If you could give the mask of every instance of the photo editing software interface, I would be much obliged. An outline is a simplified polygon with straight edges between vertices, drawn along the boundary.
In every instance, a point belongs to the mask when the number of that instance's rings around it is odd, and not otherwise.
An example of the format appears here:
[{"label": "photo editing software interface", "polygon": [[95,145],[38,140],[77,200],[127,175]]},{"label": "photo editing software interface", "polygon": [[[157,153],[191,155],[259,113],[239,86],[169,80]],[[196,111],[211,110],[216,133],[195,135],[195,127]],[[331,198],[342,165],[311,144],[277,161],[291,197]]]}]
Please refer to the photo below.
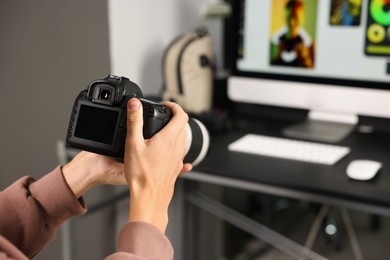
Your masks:
[{"label": "photo editing software interface", "polygon": [[240,16],[239,20],[236,67],[237,71],[242,72],[263,74],[268,77],[282,78],[291,76],[314,80],[342,81],[346,85],[358,86],[360,81],[376,83],[389,83],[390,75],[390,0],[246,0],[239,3]]}]

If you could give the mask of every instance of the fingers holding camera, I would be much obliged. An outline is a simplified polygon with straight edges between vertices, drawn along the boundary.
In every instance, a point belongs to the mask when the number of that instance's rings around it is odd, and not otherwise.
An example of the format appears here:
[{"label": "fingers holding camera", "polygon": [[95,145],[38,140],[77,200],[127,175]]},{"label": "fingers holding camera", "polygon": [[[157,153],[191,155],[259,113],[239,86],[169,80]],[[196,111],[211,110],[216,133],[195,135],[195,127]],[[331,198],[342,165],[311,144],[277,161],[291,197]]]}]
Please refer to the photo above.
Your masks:
[{"label": "fingers holding camera", "polygon": [[[170,121],[158,134],[162,135],[173,143],[178,142],[182,148],[181,152],[183,153],[180,156],[184,157],[187,151],[186,142],[188,141],[186,135],[186,127],[188,123],[189,117],[179,105],[175,103],[166,101],[164,104],[166,106],[172,111],[173,115]],[[181,175],[192,170],[192,163],[184,163],[180,172],[180,176]]]},{"label": "fingers holding camera", "polygon": [[180,173],[180,176],[192,170],[192,166],[193,167],[191,163],[184,163],[182,169]]},{"label": "fingers holding camera", "polygon": [[175,103],[166,101],[168,102],[164,102],[164,105],[168,107],[172,111],[173,115],[172,119],[170,120],[170,124],[168,124],[164,127],[167,131],[172,133],[173,135],[177,131],[181,131],[186,125],[188,123],[189,117],[179,105]]},{"label": "fingers holding camera", "polygon": [[[186,152],[185,145],[186,133],[185,128],[188,122],[189,118],[189,117],[179,105],[175,103],[166,101],[164,105],[170,108],[174,116],[171,120],[171,124],[168,124],[165,128],[167,132],[174,131],[176,130],[174,129],[170,129],[171,127],[174,128],[174,125],[178,125],[181,133],[181,138],[184,138],[183,145],[184,143],[184,157]],[[180,174],[181,175],[192,170],[192,164],[190,163],[184,163],[182,168]]]},{"label": "fingers holding camera", "polygon": [[183,160],[185,155],[185,126],[188,120],[188,116],[178,105],[171,103],[165,104],[173,111],[173,116],[166,126],[163,127],[159,132],[149,139],[145,140],[142,134],[142,130],[143,110],[135,104],[130,103],[135,100],[130,100],[128,105],[127,132],[124,165],[125,163],[125,174],[130,190],[130,202],[129,221],[145,221],[153,224],[164,233],[168,222],[168,207],[173,195],[175,183],[179,175],[191,169],[191,164],[183,164]]},{"label": "fingers holding camera", "polygon": [[135,98],[133,98],[128,101],[127,106],[127,136],[131,136],[133,137],[129,139],[126,141],[137,142],[143,142],[143,113],[142,108],[141,110],[142,105],[139,99]]}]

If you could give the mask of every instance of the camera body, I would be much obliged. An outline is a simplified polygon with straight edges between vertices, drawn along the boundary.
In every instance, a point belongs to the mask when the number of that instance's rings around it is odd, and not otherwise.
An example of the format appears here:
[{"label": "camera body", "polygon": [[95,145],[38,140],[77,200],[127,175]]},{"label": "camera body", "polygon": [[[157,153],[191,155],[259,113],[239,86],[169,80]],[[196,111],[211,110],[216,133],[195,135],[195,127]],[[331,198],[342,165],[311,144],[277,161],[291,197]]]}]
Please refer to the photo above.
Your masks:
[{"label": "camera body", "polygon": [[68,128],[66,141],[68,146],[101,154],[116,158],[122,160],[124,156],[124,150],[126,137],[127,105],[128,100],[134,97],[139,98],[142,103],[144,120],[143,133],[145,139],[148,139],[166,125],[172,116],[170,109],[161,104],[150,101],[143,98],[143,94],[139,86],[127,78],[110,75],[106,78],[91,82],[87,89],[82,91],[75,100],[71,114]]}]

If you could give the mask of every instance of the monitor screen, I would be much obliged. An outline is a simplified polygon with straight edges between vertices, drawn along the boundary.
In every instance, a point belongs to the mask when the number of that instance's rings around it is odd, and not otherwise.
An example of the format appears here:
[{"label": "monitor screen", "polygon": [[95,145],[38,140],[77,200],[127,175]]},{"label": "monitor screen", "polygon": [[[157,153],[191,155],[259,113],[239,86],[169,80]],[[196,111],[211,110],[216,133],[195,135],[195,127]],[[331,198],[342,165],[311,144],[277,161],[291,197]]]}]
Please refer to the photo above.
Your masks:
[{"label": "monitor screen", "polygon": [[390,64],[390,2],[382,0],[265,0],[232,1],[232,73],[228,80],[228,93],[231,100],[307,109],[336,114],[364,115],[390,118]]}]

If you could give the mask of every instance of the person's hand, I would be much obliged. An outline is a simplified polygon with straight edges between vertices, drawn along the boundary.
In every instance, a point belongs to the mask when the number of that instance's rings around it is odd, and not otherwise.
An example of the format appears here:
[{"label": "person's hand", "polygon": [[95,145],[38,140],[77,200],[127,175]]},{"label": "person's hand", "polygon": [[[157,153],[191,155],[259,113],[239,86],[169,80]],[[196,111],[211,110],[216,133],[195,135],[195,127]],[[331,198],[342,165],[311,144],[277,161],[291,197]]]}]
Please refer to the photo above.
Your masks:
[{"label": "person's hand", "polygon": [[167,101],[165,105],[171,109],[173,113],[172,119],[157,133],[151,138],[146,141],[143,137],[143,111],[141,102],[138,99],[134,98],[128,102],[127,119],[127,134],[125,150],[124,167],[125,176],[130,189],[130,202],[129,221],[145,221],[153,224],[164,233],[168,222],[168,207],[173,195],[174,187],[177,178],[181,174],[191,170],[192,166],[190,163],[183,164],[183,160],[185,155],[185,127],[188,121],[188,116],[179,105]]},{"label": "person's hand", "polygon": [[77,198],[83,195],[88,190],[97,185],[104,184],[119,185],[123,185],[127,184],[126,180],[123,173],[123,163],[108,157],[84,151],[81,151],[74,159],[62,167],[62,171],[65,179],[71,189]]}]

